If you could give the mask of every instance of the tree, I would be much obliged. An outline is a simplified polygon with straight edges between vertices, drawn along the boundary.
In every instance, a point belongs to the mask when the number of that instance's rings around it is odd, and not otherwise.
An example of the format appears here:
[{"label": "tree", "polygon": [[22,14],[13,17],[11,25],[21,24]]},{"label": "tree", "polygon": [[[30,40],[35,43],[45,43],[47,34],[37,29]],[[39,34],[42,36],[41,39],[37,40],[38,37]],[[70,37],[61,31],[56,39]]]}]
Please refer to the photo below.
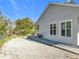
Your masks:
[{"label": "tree", "polygon": [[3,33],[7,25],[6,18],[2,15],[0,15],[0,33]]},{"label": "tree", "polygon": [[0,34],[6,34],[7,36],[7,29],[9,32],[12,28],[11,29],[12,22],[9,20],[11,19],[9,19],[3,15],[2,14],[0,11]]},{"label": "tree", "polygon": [[16,27],[15,30],[16,34],[26,35],[32,32],[32,31],[34,27],[34,23],[28,18],[20,18],[22,19],[17,19],[15,23],[16,23]]}]

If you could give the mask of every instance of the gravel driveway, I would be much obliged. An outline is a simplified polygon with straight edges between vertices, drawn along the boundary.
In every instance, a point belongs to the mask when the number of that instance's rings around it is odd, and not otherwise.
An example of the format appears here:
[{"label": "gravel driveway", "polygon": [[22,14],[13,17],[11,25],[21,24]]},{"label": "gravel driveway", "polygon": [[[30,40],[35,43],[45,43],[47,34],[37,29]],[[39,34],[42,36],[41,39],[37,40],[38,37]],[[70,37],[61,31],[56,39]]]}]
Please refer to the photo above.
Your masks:
[{"label": "gravel driveway", "polygon": [[46,45],[33,41],[26,40],[22,39],[19,40],[19,37],[18,39],[14,39],[10,41],[7,42],[7,44],[6,42],[2,48],[0,56],[0,59],[79,59],[78,56],[79,58],[79,56],[69,52],[65,51],[62,50],[51,46]]}]

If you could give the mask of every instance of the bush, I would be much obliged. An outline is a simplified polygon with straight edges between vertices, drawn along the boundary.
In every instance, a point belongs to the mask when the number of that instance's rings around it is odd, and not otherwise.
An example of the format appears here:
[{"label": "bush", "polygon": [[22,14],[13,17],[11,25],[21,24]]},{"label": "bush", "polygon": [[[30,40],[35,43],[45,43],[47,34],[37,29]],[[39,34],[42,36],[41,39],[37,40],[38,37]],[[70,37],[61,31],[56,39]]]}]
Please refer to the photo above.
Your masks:
[{"label": "bush", "polygon": [[34,25],[32,21],[28,18],[24,18],[16,20],[16,27],[13,32],[18,35],[26,35],[30,33],[32,33],[32,31],[34,27]]}]

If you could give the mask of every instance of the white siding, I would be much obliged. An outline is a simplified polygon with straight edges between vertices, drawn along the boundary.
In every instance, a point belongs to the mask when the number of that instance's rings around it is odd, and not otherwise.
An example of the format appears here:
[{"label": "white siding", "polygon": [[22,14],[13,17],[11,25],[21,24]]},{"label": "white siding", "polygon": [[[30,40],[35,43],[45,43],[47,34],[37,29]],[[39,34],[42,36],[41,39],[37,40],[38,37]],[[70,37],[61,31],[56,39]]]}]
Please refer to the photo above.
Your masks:
[{"label": "white siding", "polygon": [[77,45],[79,45],[79,18],[77,21]]},{"label": "white siding", "polygon": [[[71,7],[67,6],[69,7],[65,6],[51,5],[49,5],[49,6],[44,13],[40,18],[39,22],[36,24],[39,24],[40,28],[39,29],[39,33],[44,35],[44,37],[52,40],[64,43],[75,45],[77,45],[77,18],[79,14],[79,8],[75,7]],[[61,29],[60,25],[61,27],[60,22],[66,20],[70,20],[71,18],[72,22],[72,37],[71,38],[67,37],[62,37],[60,31],[61,33],[61,30],[60,27]],[[58,35],[50,35],[50,24],[55,22],[57,25],[56,24],[57,29],[56,27],[57,31],[56,34]]]}]

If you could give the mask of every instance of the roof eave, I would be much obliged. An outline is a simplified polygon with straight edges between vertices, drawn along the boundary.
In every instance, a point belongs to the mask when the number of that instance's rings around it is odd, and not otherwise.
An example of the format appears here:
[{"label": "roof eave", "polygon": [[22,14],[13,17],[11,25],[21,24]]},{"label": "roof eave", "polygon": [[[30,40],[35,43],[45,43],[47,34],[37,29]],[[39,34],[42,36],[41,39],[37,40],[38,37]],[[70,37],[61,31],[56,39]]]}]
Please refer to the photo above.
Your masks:
[{"label": "roof eave", "polygon": [[41,17],[47,9],[49,5],[54,5],[65,6],[76,7],[78,7],[79,9],[79,5],[75,4],[74,6],[74,4],[70,4],[62,3],[49,3],[42,13],[39,17],[35,24],[37,24],[39,21]]},{"label": "roof eave", "polygon": [[49,3],[46,7],[38,18],[38,19],[35,24],[37,24],[39,21],[41,17],[47,9],[48,7],[51,3]]}]

